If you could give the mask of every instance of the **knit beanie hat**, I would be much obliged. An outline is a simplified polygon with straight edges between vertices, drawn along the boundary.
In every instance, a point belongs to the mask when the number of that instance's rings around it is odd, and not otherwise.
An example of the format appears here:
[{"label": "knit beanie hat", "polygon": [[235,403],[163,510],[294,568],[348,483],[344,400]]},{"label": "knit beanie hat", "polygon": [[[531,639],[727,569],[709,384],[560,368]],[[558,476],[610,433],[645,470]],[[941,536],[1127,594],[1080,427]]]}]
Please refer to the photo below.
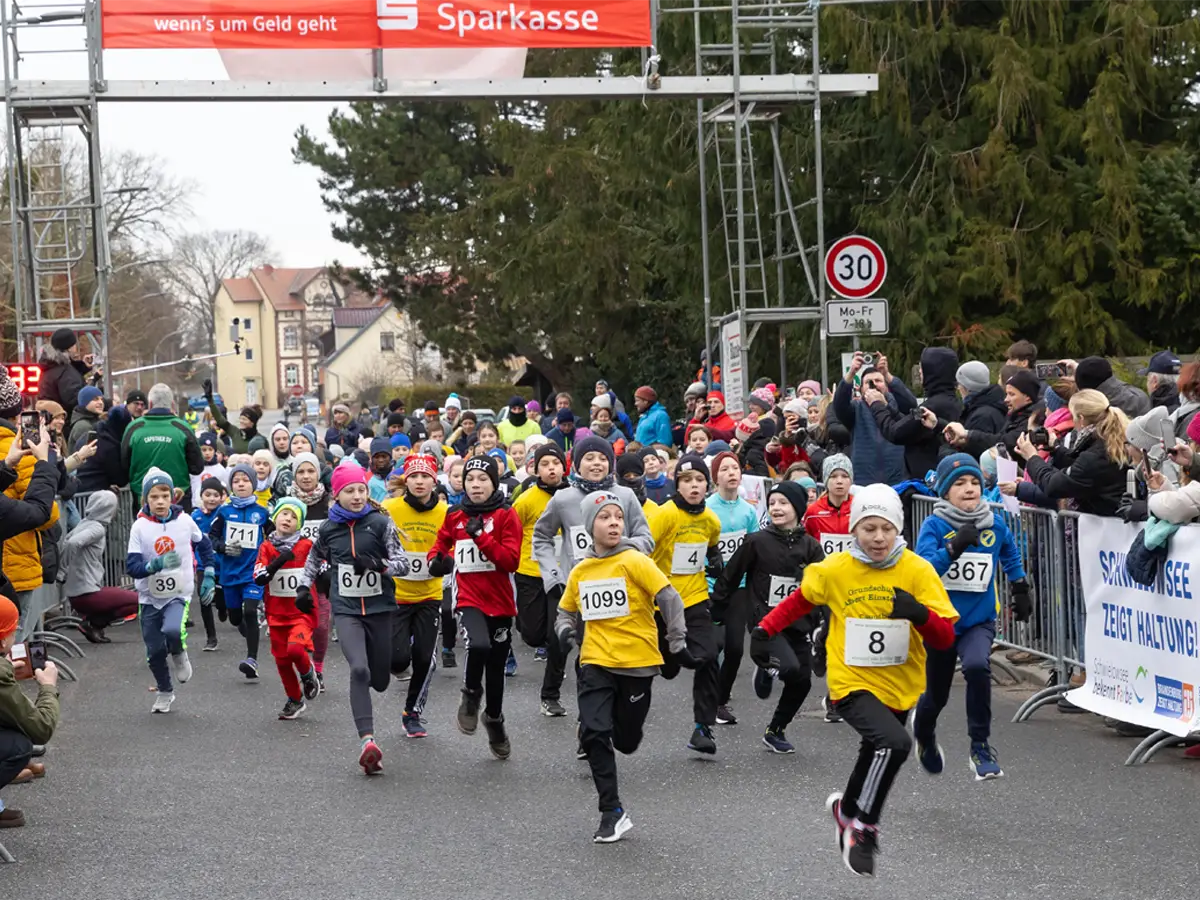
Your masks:
[{"label": "knit beanie hat", "polygon": [[1041,394],[1041,385],[1034,373],[1026,369],[1020,369],[1006,380],[1006,385],[1010,385],[1033,401],[1037,401]]},{"label": "knit beanie hat", "polygon": [[973,456],[965,453],[956,453],[945,457],[938,464],[935,477],[935,490],[939,498],[945,498],[950,488],[957,479],[965,475],[974,475],[982,484],[984,480],[982,471],[978,462]]},{"label": "knit beanie hat", "polygon": [[329,446],[327,451],[330,457],[334,460],[342,460],[345,456],[345,448],[340,444],[335,443]]},{"label": "knit beanie hat", "polygon": [[433,478],[436,478],[438,473],[438,464],[436,460],[433,456],[420,454],[411,454],[405,459],[403,467],[403,472],[405,476],[415,473],[420,473],[428,475]]},{"label": "knit beanie hat", "polygon": [[1091,356],[1079,361],[1075,373],[1075,383],[1080,390],[1098,388],[1100,384],[1113,376],[1112,366],[1106,358],[1095,356]]},{"label": "knit beanie hat", "polygon": [[783,410],[785,414],[795,415],[801,418],[807,418],[808,402],[801,398],[796,397],[784,405]]},{"label": "knit beanie hat", "polygon": [[16,631],[19,623],[19,611],[13,602],[6,597],[0,595],[0,640],[3,640]]},{"label": "knit beanie hat", "polygon": [[705,397],[708,391],[707,385],[703,382],[696,382],[689,385],[685,392],[685,399],[692,397],[701,398]]},{"label": "knit beanie hat", "polygon": [[1200,443],[1200,416],[1193,416],[1192,420],[1190,421],[1186,430],[1186,434],[1189,440],[1195,443]]},{"label": "knit beanie hat", "polygon": [[617,460],[616,467],[616,472],[617,478],[620,483],[624,483],[627,476],[633,475],[636,479],[644,477],[644,466],[641,457],[635,453],[628,453],[623,455]]},{"label": "knit beanie hat", "polygon": [[78,393],[77,404],[82,407],[86,407],[90,402],[103,397],[103,393],[99,388],[89,385],[81,389]]},{"label": "knit beanie hat", "polygon": [[597,409],[606,409],[611,411],[613,409],[613,405],[610,394],[606,393],[592,397],[591,406]]},{"label": "knit beanie hat", "polygon": [[200,486],[201,493],[207,490],[214,490],[221,494],[225,494],[227,491],[225,486],[220,479],[214,476],[210,476],[202,480]]},{"label": "knit beanie hat", "polygon": [[956,371],[956,383],[961,385],[969,394],[984,390],[991,384],[990,372],[986,364],[980,361],[973,360],[962,364]]},{"label": "knit beanie hat", "polygon": [[827,484],[834,472],[840,470],[846,472],[852,482],[854,476],[852,463],[849,457],[844,454],[833,454],[826,457],[822,466],[822,481]]},{"label": "knit beanie hat", "polygon": [[717,400],[723,407],[725,404],[725,397],[722,391],[714,390],[708,393],[706,397],[706,401],[710,401]]},{"label": "knit beanie hat", "polygon": [[265,449],[258,449],[252,455],[252,460],[268,462],[273,466],[275,465],[276,459],[272,451]]},{"label": "knit beanie hat", "polygon": [[198,438],[198,442],[201,447],[207,446],[216,448],[219,439],[216,433],[212,432],[202,432]]},{"label": "knit beanie hat", "polygon": [[335,500],[344,488],[356,484],[368,485],[368,477],[365,469],[351,461],[346,461],[334,469],[331,480],[331,492]]},{"label": "knit beanie hat", "polygon": [[732,447],[728,442],[721,440],[714,440],[706,447],[705,452],[706,458],[710,458],[722,452],[732,452]]},{"label": "knit beanie hat", "polygon": [[376,437],[371,440],[369,452],[372,457],[377,454],[390,456],[394,445],[387,437]]},{"label": "knit beanie hat", "polygon": [[240,473],[249,478],[252,488],[257,485],[258,475],[251,465],[245,463],[241,463],[232,467],[229,471],[229,482],[230,492],[232,492],[233,479],[236,474]]},{"label": "knit beanie hat", "polygon": [[559,460],[565,469],[566,465],[566,461],[564,453],[558,445],[552,442],[547,442],[538,446],[533,455],[535,472],[543,457],[551,456]]},{"label": "knit beanie hat", "polygon": [[898,531],[902,531],[904,519],[902,503],[897,493],[889,485],[877,483],[859,489],[852,497],[851,504],[850,528],[851,532],[862,519],[870,517],[881,517],[893,524]]},{"label": "knit beanie hat", "polygon": [[657,402],[658,396],[656,391],[647,384],[638,388],[635,392],[635,398],[644,400],[652,404]]},{"label": "knit beanie hat", "polygon": [[499,487],[499,467],[497,461],[493,456],[472,457],[465,465],[463,476],[465,480],[468,473],[474,471],[480,471],[486,474],[492,484],[493,492]]},{"label": "knit beanie hat", "polygon": [[386,424],[387,427],[397,426],[404,427],[407,421],[406,417],[403,413],[393,412],[387,417]]},{"label": "knit beanie hat", "polygon": [[280,512],[285,509],[292,511],[297,520],[297,527],[300,528],[305,524],[307,509],[306,505],[296,498],[292,497],[285,497],[278,500],[274,509],[270,517],[272,522],[275,522]]},{"label": "knit beanie hat", "polygon": [[615,468],[615,457],[612,444],[602,438],[595,436],[589,436],[575,443],[572,449],[573,468],[578,473],[580,464],[585,455],[590,452],[600,452],[606,457],[610,474]]},{"label": "knit beanie hat", "polygon": [[702,474],[705,480],[706,484],[711,484],[710,472],[704,458],[697,454],[688,453],[680,457],[676,465],[675,475],[675,479],[677,483],[680,476],[688,472],[698,472]]},{"label": "knit beanie hat", "polygon": [[524,398],[518,395],[513,395],[508,402],[508,408],[511,409],[515,407],[519,408],[523,410],[525,406],[525,402]]},{"label": "knit beanie hat", "polygon": [[294,456],[291,464],[293,472],[297,471],[302,463],[308,463],[312,465],[318,474],[321,472],[322,466],[317,456],[313,453],[303,452]]},{"label": "knit beanie hat", "polygon": [[1130,421],[1126,429],[1126,437],[1130,444],[1145,452],[1149,452],[1159,446],[1173,446],[1175,441],[1174,424],[1169,418],[1170,414],[1165,406],[1152,407],[1149,412]]},{"label": "knit beanie hat", "polygon": [[796,510],[798,521],[803,519],[807,508],[807,489],[796,481],[783,481],[773,486],[768,492],[768,500],[772,494],[780,494],[786,498]]},{"label": "knit beanie hat", "polygon": [[447,408],[452,408],[460,410],[462,409],[462,404],[460,398],[452,392],[447,398],[443,406]]},{"label": "knit beanie hat", "polygon": [[557,411],[555,418],[556,424],[571,423],[575,422],[575,416],[570,408],[564,408]]},{"label": "knit beanie hat", "polygon": [[255,405],[243,407],[240,412],[240,415],[247,417],[256,426],[263,412],[260,406]]},{"label": "knit beanie hat", "polygon": [[11,380],[7,372],[7,367],[0,365],[0,417],[11,420],[15,419],[20,413],[22,405],[22,398],[19,391]]},{"label": "knit beanie hat", "polygon": [[711,457],[706,457],[710,464],[711,477],[712,481],[716,481],[718,472],[722,462],[726,459],[733,459],[738,465],[739,471],[741,468],[741,463],[736,454],[730,451],[723,451]]},{"label": "knit beanie hat", "polygon": [[65,352],[77,345],[78,341],[76,334],[72,329],[63,327],[54,331],[51,337],[50,343],[53,348],[61,352]]},{"label": "knit beanie hat", "polygon": [[530,400],[524,405],[527,412],[537,413],[541,414],[541,404],[536,400]]},{"label": "knit beanie hat", "polygon": [[774,405],[774,396],[768,385],[752,391],[747,402],[752,405],[759,407],[764,413],[770,411]]},{"label": "knit beanie hat", "polygon": [[604,507],[614,505],[623,508],[620,498],[614,493],[608,491],[600,490],[586,495],[581,501],[581,510],[584,527],[588,536],[592,536],[595,519]]},{"label": "knit beanie hat", "polygon": [[174,489],[173,481],[170,475],[162,469],[155,467],[151,467],[147,472],[143,478],[141,494],[144,498],[151,489],[157,486],[165,486],[172,490]]},{"label": "knit beanie hat", "polygon": [[820,383],[814,380],[805,380],[799,384],[797,390],[801,390],[807,387],[812,390],[815,395],[820,396],[822,392]]}]

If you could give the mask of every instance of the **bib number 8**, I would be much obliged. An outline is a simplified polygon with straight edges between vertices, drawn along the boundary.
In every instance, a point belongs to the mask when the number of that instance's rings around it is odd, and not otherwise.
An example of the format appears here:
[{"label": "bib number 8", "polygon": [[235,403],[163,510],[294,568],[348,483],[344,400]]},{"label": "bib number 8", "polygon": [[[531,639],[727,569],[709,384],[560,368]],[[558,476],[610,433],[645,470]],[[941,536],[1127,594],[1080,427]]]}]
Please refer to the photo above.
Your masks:
[{"label": "bib number 8", "polygon": [[868,647],[869,651],[873,654],[882,654],[885,649],[885,637],[882,631],[872,631],[869,636]]}]

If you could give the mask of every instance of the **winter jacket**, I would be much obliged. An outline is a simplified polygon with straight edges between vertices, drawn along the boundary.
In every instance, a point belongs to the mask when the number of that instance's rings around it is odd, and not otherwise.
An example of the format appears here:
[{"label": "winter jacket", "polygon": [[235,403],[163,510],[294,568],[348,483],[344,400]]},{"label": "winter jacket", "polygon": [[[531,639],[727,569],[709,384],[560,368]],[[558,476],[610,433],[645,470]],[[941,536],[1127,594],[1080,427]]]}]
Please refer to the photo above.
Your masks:
[{"label": "winter jacket", "polygon": [[[35,492],[30,501],[36,508],[36,512],[23,508],[18,510],[7,503],[0,507],[6,518],[10,507],[25,516],[25,522],[40,518],[41,510],[46,497],[45,490],[49,491],[50,515],[42,524],[25,528],[3,540],[2,572],[16,592],[32,591],[43,585],[42,547],[42,533],[57,523],[60,513],[59,506],[52,500],[58,484],[58,469],[54,464],[35,461],[31,456],[20,459],[15,467],[16,477],[4,491],[6,497],[14,501],[24,500],[32,488]],[[15,437],[15,428],[10,422],[0,419],[0,459],[5,457]],[[3,532],[9,530],[7,520]]]},{"label": "winter jacket", "polygon": [[1200,403],[1183,399],[1178,409],[1171,414],[1171,419],[1174,425],[1174,432],[1177,438],[1183,441],[1187,441],[1187,428],[1191,421],[1200,410]]},{"label": "winter jacket", "polygon": [[710,431],[712,440],[732,441],[737,424],[727,412],[723,410],[719,416],[713,417],[708,417],[698,424],[705,424]]},{"label": "winter jacket", "polygon": [[[801,527],[787,532],[769,524],[765,529],[748,535],[729,560],[712,590],[713,621],[724,622],[732,593],[746,580],[759,617],[782,602],[801,583],[806,565],[825,559],[819,543]],[[789,624],[787,628],[795,630],[808,630],[808,623],[803,619]]]},{"label": "winter jacket", "polygon": [[545,436],[555,443],[565,454],[569,454],[576,441],[581,439],[578,427],[568,432],[564,432],[556,426],[545,433]]},{"label": "winter jacket", "polygon": [[960,422],[966,430],[993,433],[1003,432],[1007,414],[1004,389],[999,385],[990,385],[986,388],[969,394],[964,401]]},{"label": "winter jacket", "polygon": [[1111,405],[1124,411],[1128,417],[1132,418],[1145,414],[1151,407],[1150,399],[1144,391],[1121,381],[1114,375],[1102,382],[1097,389],[1107,397]]},{"label": "winter jacket", "polygon": [[84,511],[84,519],[67,535],[65,564],[66,578],[64,590],[67,597],[72,598],[97,591],[105,586],[104,556],[107,543],[107,530],[116,512],[118,504],[117,496],[110,491],[104,490],[96,493],[90,498]]},{"label": "winter jacket", "polygon": [[232,453],[252,453],[259,449],[268,449],[268,443],[265,437],[258,433],[255,427],[245,430],[231,424],[225,414],[217,404],[214,398],[209,398],[209,408],[215,424],[224,436],[228,439]]},{"label": "winter jacket", "polygon": [[671,424],[669,416],[664,406],[660,402],[656,402],[640,415],[636,426],[634,440],[641,443],[645,446],[649,446],[655,443],[660,443],[668,447],[672,445]]},{"label": "winter jacket", "polygon": [[759,425],[738,447],[736,453],[744,472],[763,477],[771,477],[771,472],[768,466],[766,450],[767,445],[774,433],[774,421],[768,418],[759,419]]},{"label": "winter jacket", "polygon": [[1176,386],[1172,384],[1159,384],[1150,396],[1151,407],[1165,407],[1169,413],[1172,413],[1180,407],[1180,397]]},{"label": "winter jacket", "polygon": [[808,433],[802,426],[797,432],[790,432],[783,431],[778,435],[780,447],[778,451],[766,450],[765,455],[766,462],[780,474],[786,471],[788,467],[797,462],[811,462],[809,455],[805,447],[809,440]]},{"label": "winter jacket", "polygon": [[508,617],[516,615],[514,574],[520,563],[522,528],[520,517],[511,509],[503,506],[482,514],[483,531],[473,537],[466,532],[467,522],[474,517],[461,504],[448,510],[432,547],[427,554],[431,574],[444,573],[447,560],[453,560],[450,584],[452,609],[473,608],[488,616]]},{"label": "winter jacket", "polygon": [[[254,573],[256,583],[262,582],[265,615],[269,626],[281,625],[294,622],[304,622],[314,631],[317,626],[317,612],[316,607],[309,613],[304,613],[296,608],[296,596],[289,596],[298,586],[299,577],[302,573],[313,545],[309,539],[300,537],[291,548],[293,558],[283,563],[277,562],[282,552],[269,540],[263,542],[258,551]],[[281,573],[287,573],[281,579]]]},{"label": "winter jacket", "polygon": [[1192,481],[1174,490],[1167,489],[1152,493],[1148,501],[1149,513],[1160,520],[1179,525],[1190,523],[1200,518],[1200,481]]},{"label": "winter jacket", "polygon": [[[54,499],[58,471],[52,463],[39,461],[34,465],[22,498],[17,499],[5,493],[0,495],[0,567],[7,569],[4,565],[5,548],[14,540],[39,528],[47,527],[51,515],[57,515]],[[21,477],[18,471],[0,463],[0,490],[8,491]],[[0,574],[0,593],[15,601],[16,589],[5,575]],[[40,585],[40,567],[38,575]]]},{"label": "winter jacket", "polygon": [[16,680],[13,665],[7,658],[0,657],[0,729],[19,732],[34,743],[45,744],[51,739],[59,720],[58,690],[55,686],[38,684],[36,699],[31,703]]},{"label": "winter jacket", "polygon": [[[191,549],[194,545],[202,567],[206,568],[214,565],[212,545],[191,517],[183,513],[182,507],[172,505],[167,518],[163,520],[151,515],[144,506],[130,531],[126,559],[126,572],[134,578],[140,604],[161,608],[176,599],[191,600],[195,586],[195,570],[193,566]],[[170,596],[155,595],[155,586],[166,584],[148,570],[150,561],[173,549],[181,558],[180,568],[160,573],[163,577],[170,576]]]},{"label": "winter jacket", "polygon": [[[896,484],[905,480],[906,470],[904,448],[887,442],[880,433],[876,418],[861,400],[854,400],[852,385],[842,378],[836,388],[831,408],[838,422],[847,427],[852,435],[851,459],[853,464],[855,483],[862,485],[877,483]],[[908,415],[916,406],[916,399],[899,378],[893,378],[889,386],[887,404],[902,415]]]},{"label": "winter jacket", "polygon": [[847,498],[840,507],[834,507],[830,502],[828,494],[824,494],[808,507],[802,523],[806,532],[821,544],[825,556],[847,548],[850,531],[851,498]]},{"label": "winter jacket", "polygon": [[523,440],[541,433],[540,425],[527,417],[521,425],[516,424],[510,419],[506,419],[498,423],[496,427],[500,440],[506,447],[511,445],[514,440]]},{"label": "winter jacket", "polygon": [[1106,516],[1115,516],[1127,486],[1126,468],[1109,459],[1103,442],[1093,433],[1083,437],[1069,451],[1057,448],[1052,456],[1053,464],[1035,456],[1025,464],[1031,479],[1051,500],[1072,499],[1080,512]]},{"label": "winter jacket", "polygon": [[122,446],[124,433],[133,421],[125,405],[118,405],[111,408],[106,417],[100,421],[97,427],[97,453],[85,462],[75,473],[81,491],[88,492],[123,487],[129,483],[129,468],[122,464]]},{"label": "winter jacket", "polygon": [[77,405],[71,416],[71,426],[66,444],[68,452],[74,452],[82,446],[89,431],[99,431],[98,427],[101,417],[85,407]]},{"label": "winter jacket", "polygon": [[659,476],[661,481],[655,480],[652,484],[650,479],[645,479],[644,486],[647,498],[658,505],[665,503],[675,492],[675,484],[674,480],[666,476],[665,472]]},{"label": "winter jacket", "polygon": [[73,361],[68,353],[56,350],[49,344],[45,344],[40,352],[39,362],[42,372],[39,384],[38,399],[49,400],[59,403],[71,418],[77,406],[78,394],[85,384],[84,378],[89,369],[80,361]]},{"label": "winter jacket", "polygon": [[1040,404],[1032,403],[1007,415],[1003,427],[998,433],[969,430],[965,452],[977,458],[987,450],[1002,442],[1012,458],[1017,458],[1016,449],[1017,438],[1027,431],[1029,419],[1035,410],[1039,409]]},{"label": "winter jacket", "polygon": [[[243,507],[234,506],[231,502],[226,502],[215,511],[208,533],[214,549],[220,558],[220,585],[225,586],[248,585],[247,599],[258,599],[262,592],[253,588],[253,572],[259,548],[269,530],[268,509],[256,502]],[[247,525],[253,529],[253,542],[241,540],[242,549],[238,555],[230,556],[225,553],[226,545],[231,533],[231,526],[248,537]]]},{"label": "winter jacket", "polygon": [[[390,612],[395,609],[395,578],[402,578],[409,573],[409,563],[401,544],[395,524],[387,514],[372,509],[360,518],[345,522],[327,519],[319,530],[307,558],[301,579],[302,584],[314,587],[329,573],[329,598],[333,614],[360,616]],[[356,563],[368,557],[387,565],[385,572],[355,572]],[[378,578],[378,593],[358,597],[367,590]]]},{"label": "winter jacket", "polygon": [[[946,447],[941,430],[926,428],[921,419],[911,413],[903,415],[885,401],[878,401],[869,407],[875,419],[880,435],[890,444],[904,448],[905,468],[909,479],[923,479],[928,471],[936,468],[939,457]],[[887,482],[894,486],[900,482]]]},{"label": "winter jacket", "polygon": [[190,476],[201,474],[204,464],[196,434],[169,409],[158,408],[149,410],[126,429],[122,440],[121,453],[122,466],[128,474],[130,486],[136,496],[140,498],[141,486],[146,473],[153,467],[161,469],[170,476],[175,486],[186,490],[190,485]]}]

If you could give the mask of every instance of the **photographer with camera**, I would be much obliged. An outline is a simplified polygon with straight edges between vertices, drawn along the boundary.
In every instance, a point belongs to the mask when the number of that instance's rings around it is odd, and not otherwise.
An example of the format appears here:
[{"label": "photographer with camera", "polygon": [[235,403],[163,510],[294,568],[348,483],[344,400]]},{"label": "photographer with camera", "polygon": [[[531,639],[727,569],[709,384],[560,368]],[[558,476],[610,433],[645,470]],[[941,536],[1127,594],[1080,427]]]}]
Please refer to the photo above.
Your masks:
[{"label": "photographer with camera", "polygon": [[1017,456],[1017,441],[1025,434],[1032,413],[1043,408],[1039,402],[1042,391],[1042,386],[1033,372],[1026,369],[1016,369],[1005,381],[1005,401],[1008,411],[1002,430],[998,433],[985,431],[969,430],[960,422],[952,422],[944,427],[944,436],[947,443],[977,458],[988,449],[1002,442],[1011,456]]},{"label": "photographer with camera", "polygon": [[[889,373],[887,357],[882,354],[871,355],[856,351],[846,375],[837,385],[832,405],[836,419],[852,433],[851,457],[857,484],[866,485],[876,483],[897,484],[906,480],[905,448],[887,442],[881,433],[874,414],[870,408],[872,402],[882,402],[902,415],[909,415],[917,406],[916,399],[902,381]],[[861,375],[862,400],[854,399],[856,377]]]},{"label": "photographer with camera", "polygon": [[[941,432],[936,427],[936,421],[957,421],[962,415],[962,405],[956,393],[955,375],[958,368],[958,357],[952,349],[939,347],[926,347],[921,354],[920,371],[925,397],[921,406],[905,415],[887,403],[885,395],[864,386],[863,398],[874,417],[881,436],[892,445],[903,447],[907,476],[912,479],[924,479],[927,473],[937,467],[940,456],[949,452]],[[932,417],[935,427],[928,427],[927,420]]]}]

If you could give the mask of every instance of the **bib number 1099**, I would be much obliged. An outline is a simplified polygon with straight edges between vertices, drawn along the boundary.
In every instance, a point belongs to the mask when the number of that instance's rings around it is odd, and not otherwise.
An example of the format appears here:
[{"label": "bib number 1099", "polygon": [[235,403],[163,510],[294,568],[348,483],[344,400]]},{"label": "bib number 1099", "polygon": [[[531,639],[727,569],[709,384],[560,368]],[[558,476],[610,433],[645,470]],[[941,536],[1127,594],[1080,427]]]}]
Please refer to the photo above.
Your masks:
[{"label": "bib number 1099", "polygon": [[614,618],[630,615],[630,604],[625,578],[613,578],[584,581],[579,584],[580,614],[585,621]]}]

